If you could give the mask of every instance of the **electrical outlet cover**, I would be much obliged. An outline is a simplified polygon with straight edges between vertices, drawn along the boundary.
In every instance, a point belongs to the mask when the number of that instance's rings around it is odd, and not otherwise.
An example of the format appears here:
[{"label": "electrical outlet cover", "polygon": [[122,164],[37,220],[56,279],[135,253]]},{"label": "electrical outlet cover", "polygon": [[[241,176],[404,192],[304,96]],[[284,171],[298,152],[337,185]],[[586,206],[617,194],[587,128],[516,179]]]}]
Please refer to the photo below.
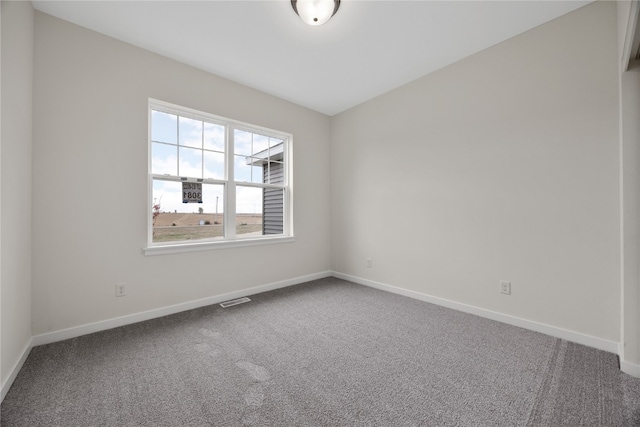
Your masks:
[{"label": "electrical outlet cover", "polygon": [[509,295],[511,294],[511,282],[503,281],[501,281],[500,284],[500,291],[502,294]]},{"label": "electrical outlet cover", "polygon": [[126,284],[124,283],[118,283],[120,284],[116,284],[116,297],[119,297],[126,296]]}]

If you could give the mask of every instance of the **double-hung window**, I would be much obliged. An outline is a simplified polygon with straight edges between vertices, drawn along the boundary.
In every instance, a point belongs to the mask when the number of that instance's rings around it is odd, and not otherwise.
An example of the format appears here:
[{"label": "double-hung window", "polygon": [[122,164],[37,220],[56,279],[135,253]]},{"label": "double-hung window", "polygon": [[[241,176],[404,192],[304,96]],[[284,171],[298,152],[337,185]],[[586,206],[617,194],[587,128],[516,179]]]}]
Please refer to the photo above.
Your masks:
[{"label": "double-hung window", "polygon": [[291,208],[291,135],[281,132],[231,120],[156,100],[149,100],[149,186],[148,243],[145,253],[149,254],[239,245],[292,241]]}]

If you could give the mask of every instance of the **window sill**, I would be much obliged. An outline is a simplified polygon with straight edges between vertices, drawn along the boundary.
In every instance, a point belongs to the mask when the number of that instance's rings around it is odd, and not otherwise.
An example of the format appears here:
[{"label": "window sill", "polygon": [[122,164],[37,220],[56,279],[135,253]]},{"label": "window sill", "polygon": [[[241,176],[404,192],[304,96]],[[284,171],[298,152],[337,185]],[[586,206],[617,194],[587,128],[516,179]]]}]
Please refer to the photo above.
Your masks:
[{"label": "window sill", "polygon": [[171,254],[221,249],[264,245],[286,243],[290,243],[295,241],[295,237],[289,236],[280,236],[276,237],[265,237],[250,239],[242,239],[222,241],[192,242],[186,243],[149,246],[143,248],[143,252],[145,256],[149,256]]}]

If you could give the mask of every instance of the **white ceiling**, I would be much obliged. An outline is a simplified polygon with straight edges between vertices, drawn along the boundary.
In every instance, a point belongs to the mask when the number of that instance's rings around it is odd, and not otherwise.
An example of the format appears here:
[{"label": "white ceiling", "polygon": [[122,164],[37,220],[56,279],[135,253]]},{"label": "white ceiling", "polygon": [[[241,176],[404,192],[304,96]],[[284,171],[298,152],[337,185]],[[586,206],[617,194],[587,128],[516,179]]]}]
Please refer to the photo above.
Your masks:
[{"label": "white ceiling", "polygon": [[307,26],[295,15],[289,0],[233,1],[183,1],[33,1],[34,7],[43,12],[157,53],[326,114],[333,115],[585,5],[592,1],[567,0],[499,1],[415,1],[343,0],[337,14],[325,25],[318,27]]}]

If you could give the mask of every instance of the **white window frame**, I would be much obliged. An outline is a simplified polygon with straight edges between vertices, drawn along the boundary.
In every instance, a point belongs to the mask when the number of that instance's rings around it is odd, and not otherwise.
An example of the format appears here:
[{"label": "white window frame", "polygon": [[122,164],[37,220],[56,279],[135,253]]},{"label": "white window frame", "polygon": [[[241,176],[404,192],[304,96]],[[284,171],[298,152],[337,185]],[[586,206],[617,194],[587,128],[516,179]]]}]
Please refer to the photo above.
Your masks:
[{"label": "white window frame", "polygon": [[[147,206],[147,243],[143,250],[144,255],[156,255],[218,249],[234,247],[295,242],[293,231],[293,202],[291,173],[292,169],[292,135],[287,133],[222,117],[155,99],[149,98],[148,107],[148,151],[147,160],[148,192],[146,200]],[[225,179],[195,179],[189,178],[187,182],[198,182],[222,185],[224,189],[223,208],[224,239],[203,239],[195,241],[153,242],[153,180],[157,179],[180,182],[185,181],[179,176],[158,175],[152,173],[152,154],[151,119],[153,110],[202,121],[211,122],[225,127]],[[234,182],[234,133],[236,129],[275,137],[283,141],[284,184],[274,184],[243,182]],[[260,188],[283,188],[283,234],[245,237],[236,235],[236,186]]]}]

